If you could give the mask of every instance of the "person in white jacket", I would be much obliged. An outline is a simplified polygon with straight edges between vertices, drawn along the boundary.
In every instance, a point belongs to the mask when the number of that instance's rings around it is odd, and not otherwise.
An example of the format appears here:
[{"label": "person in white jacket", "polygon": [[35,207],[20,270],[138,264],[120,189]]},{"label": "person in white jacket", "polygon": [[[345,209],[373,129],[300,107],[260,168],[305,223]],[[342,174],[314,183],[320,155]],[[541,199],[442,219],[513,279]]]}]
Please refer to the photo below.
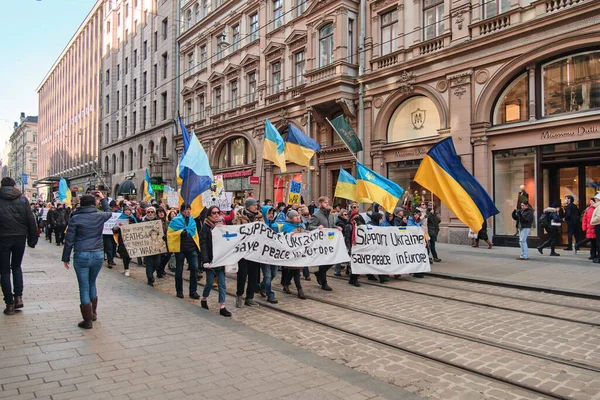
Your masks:
[{"label": "person in white jacket", "polygon": [[[597,201],[590,207],[595,207],[591,218],[590,223],[594,228],[596,236],[597,245],[600,245],[600,201]],[[595,263],[600,263],[600,258],[596,257],[593,261]],[[596,193],[595,198],[598,200],[600,200],[600,193]]]}]

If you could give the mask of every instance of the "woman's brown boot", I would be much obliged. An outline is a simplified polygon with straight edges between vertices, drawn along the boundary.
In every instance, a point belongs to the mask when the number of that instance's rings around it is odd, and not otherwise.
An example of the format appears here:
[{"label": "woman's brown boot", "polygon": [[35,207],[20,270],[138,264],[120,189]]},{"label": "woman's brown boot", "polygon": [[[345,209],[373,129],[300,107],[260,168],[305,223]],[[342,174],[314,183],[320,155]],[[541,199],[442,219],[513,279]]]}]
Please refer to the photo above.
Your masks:
[{"label": "woman's brown boot", "polygon": [[90,304],[80,304],[80,309],[83,319],[78,325],[78,327],[85,329],[92,329],[92,320],[93,316],[92,309],[92,305]]}]

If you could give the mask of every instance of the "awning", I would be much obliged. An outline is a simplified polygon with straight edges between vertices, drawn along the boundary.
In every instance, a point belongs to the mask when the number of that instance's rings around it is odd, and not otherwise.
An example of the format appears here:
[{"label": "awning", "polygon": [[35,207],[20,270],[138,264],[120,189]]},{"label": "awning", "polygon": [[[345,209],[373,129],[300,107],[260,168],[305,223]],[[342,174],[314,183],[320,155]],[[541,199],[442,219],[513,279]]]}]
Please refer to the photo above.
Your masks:
[{"label": "awning", "polygon": [[134,183],[130,180],[125,180],[118,187],[116,195],[135,195],[137,192]]}]

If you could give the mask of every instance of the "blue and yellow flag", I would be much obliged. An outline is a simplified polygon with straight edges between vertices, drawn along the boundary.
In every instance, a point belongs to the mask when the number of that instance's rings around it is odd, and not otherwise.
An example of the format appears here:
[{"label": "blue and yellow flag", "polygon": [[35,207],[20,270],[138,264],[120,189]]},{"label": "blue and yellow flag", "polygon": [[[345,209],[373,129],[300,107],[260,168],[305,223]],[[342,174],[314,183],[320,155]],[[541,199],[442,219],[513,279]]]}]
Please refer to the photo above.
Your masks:
[{"label": "blue and yellow flag", "polygon": [[177,165],[176,173],[177,183],[182,186],[183,181],[182,177],[183,169],[181,166],[181,162],[187,151],[190,145],[190,136],[185,126],[181,117],[179,117],[180,124],[182,131],[182,135],[183,143],[184,147]]},{"label": "blue and yellow flag", "polygon": [[287,171],[286,165],[285,144],[280,134],[268,119],[266,119],[265,126],[264,144],[263,153],[263,159],[269,160],[279,167],[281,172],[283,173]]},{"label": "blue and yellow flag", "polygon": [[168,251],[174,253],[181,252],[181,235],[184,229],[186,230],[189,236],[193,239],[200,251],[200,242],[196,223],[193,217],[188,218],[188,222],[186,226],[184,215],[180,213],[169,223],[167,234],[167,241]]},{"label": "blue and yellow flag", "polygon": [[151,200],[154,196],[154,191],[152,187],[151,182],[147,168],[145,173],[144,188],[144,200],[147,201]]},{"label": "blue and yellow flag", "polygon": [[361,199],[360,201],[368,200],[369,201],[379,203],[384,209],[390,213],[394,212],[396,205],[405,190],[397,184],[369,169],[357,162],[357,198]]},{"label": "blue and yellow flag", "polygon": [[465,169],[460,160],[453,145],[451,138],[446,138],[431,148],[423,160],[415,176],[414,180],[440,198],[457,217],[474,232],[481,230],[484,221],[490,217],[499,213],[494,203],[486,191],[472,175]]},{"label": "blue and yellow flag", "polygon": [[183,137],[188,137],[189,143],[187,150],[185,147],[185,138],[184,141],[184,151],[180,160],[178,167],[179,176],[181,180],[180,201],[180,207],[183,202],[191,204],[191,213],[194,218],[198,217],[202,211],[204,207],[201,194],[210,188],[214,177],[208,161],[208,156],[199,141],[196,135],[189,135],[181,118],[180,121]]},{"label": "blue and yellow flag", "polygon": [[342,168],[341,167],[339,174],[334,195],[336,197],[356,201],[357,199],[356,192],[357,194],[357,184],[356,180],[352,175]]},{"label": "blue and yellow flag", "polygon": [[66,202],[68,206],[71,206],[72,196],[72,194],[65,179],[61,177],[59,181],[59,198],[61,202]]},{"label": "blue and yellow flag", "polygon": [[314,156],[315,152],[321,150],[321,145],[295,127],[290,124],[288,127],[287,139],[285,143],[285,159],[296,164],[309,167],[311,158]]}]

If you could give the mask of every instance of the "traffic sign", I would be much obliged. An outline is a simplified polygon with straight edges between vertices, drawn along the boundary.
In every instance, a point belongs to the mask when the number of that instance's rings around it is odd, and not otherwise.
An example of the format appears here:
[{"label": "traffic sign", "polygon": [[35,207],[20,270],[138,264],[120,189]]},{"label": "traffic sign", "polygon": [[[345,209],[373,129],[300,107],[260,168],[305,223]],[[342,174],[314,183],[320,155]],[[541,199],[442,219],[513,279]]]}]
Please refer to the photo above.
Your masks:
[{"label": "traffic sign", "polygon": [[28,184],[28,174],[22,174],[21,179],[22,179],[22,183],[24,184]]}]

